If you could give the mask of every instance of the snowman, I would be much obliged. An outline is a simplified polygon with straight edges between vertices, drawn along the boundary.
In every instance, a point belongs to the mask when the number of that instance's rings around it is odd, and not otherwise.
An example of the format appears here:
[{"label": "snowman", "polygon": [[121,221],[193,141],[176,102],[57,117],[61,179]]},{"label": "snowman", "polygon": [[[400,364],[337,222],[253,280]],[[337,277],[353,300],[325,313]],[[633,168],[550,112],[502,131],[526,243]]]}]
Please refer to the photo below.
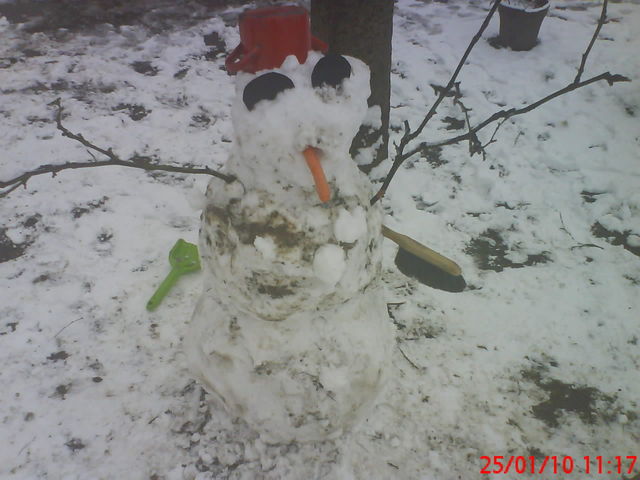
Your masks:
[{"label": "snowman", "polygon": [[369,72],[367,66],[357,59],[312,50],[326,48],[309,34],[309,18],[305,9],[289,6],[245,11],[240,19],[241,44],[227,61],[228,70],[239,70],[236,79],[236,97],[231,111],[236,141],[224,169],[237,180],[224,184],[215,178],[208,186],[200,233],[200,252],[205,274],[203,291],[184,342],[191,370],[219,406],[233,416],[241,418],[268,443],[333,440],[349,433],[363,420],[383,386],[394,340],[394,331],[387,314],[381,277],[382,213],[378,205],[370,206],[371,186],[349,155],[350,145],[366,113],[369,93]]}]

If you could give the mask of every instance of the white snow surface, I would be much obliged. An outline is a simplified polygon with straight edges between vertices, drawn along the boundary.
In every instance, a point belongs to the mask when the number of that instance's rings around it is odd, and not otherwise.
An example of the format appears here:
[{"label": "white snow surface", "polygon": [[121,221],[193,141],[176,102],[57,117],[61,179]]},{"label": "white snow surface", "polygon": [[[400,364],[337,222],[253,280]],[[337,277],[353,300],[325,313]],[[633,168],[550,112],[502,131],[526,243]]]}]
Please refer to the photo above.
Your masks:
[{"label": "white snow surface", "polygon": [[[196,243],[207,178],[108,167],[40,176],[0,201],[2,245],[21,245],[25,252],[0,264],[0,377],[3,387],[0,397],[0,479],[273,479],[330,478],[447,480],[477,478],[544,478],[538,474],[481,475],[481,455],[573,456],[575,473],[557,478],[602,478],[584,473],[584,457],[637,455],[640,442],[640,315],[638,239],[640,232],[639,116],[640,112],[639,3],[633,0],[609,3],[609,17],[589,57],[583,79],[611,70],[634,80],[610,86],[602,81],[558,98],[501,126],[485,157],[469,156],[467,143],[443,148],[439,156],[415,156],[402,166],[383,201],[386,224],[457,260],[470,288],[457,294],[434,290],[400,274],[392,261],[397,247],[385,241],[383,275],[387,306],[397,333],[388,385],[358,432],[346,442],[270,444],[213,404],[186,368],[182,340],[202,287],[203,273],[183,276],[155,313],[146,312],[145,303],[169,270],[167,253],[179,237]],[[215,30],[230,51],[240,41],[234,21],[241,9],[229,8],[210,18],[156,32],[147,26],[99,27],[80,33],[53,31],[34,33],[0,18],[0,145],[0,180],[5,180],[40,165],[92,159],[85,147],[59,135],[52,100],[62,99],[64,126],[126,159],[136,153],[171,163],[220,167],[230,155],[234,132],[230,116],[235,93],[234,80],[223,71],[224,54],[208,55],[202,36]],[[555,2],[541,28],[539,45],[528,53],[493,48],[487,40],[498,33],[496,17],[472,53],[458,80],[473,124],[501,109],[526,105],[571,82],[600,13],[599,2]],[[488,2],[400,0],[396,5],[392,81],[392,141],[398,141],[404,119],[415,127],[435,98],[432,85],[444,85],[487,12]],[[420,139],[433,142],[464,132],[445,117],[464,118],[460,108],[447,99]],[[319,381],[336,387],[345,381],[336,369]],[[375,187],[391,165],[388,161],[369,175]],[[490,142],[494,125],[479,132],[482,143]],[[147,75],[134,70],[134,62],[149,61]],[[334,222],[326,226],[334,234],[352,235]],[[638,476],[638,465],[621,478]],[[270,250],[258,241],[256,255]]]}]

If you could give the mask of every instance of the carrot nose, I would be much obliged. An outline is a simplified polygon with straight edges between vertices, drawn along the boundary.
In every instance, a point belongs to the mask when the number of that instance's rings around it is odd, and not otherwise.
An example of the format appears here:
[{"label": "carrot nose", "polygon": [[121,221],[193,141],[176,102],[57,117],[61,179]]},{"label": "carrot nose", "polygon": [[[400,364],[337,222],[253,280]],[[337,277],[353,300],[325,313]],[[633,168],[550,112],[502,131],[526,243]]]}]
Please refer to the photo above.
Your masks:
[{"label": "carrot nose", "polygon": [[309,146],[303,152],[306,161],[314,180],[318,196],[321,202],[325,203],[329,201],[330,197],[330,189],[325,177],[316,149]]}]

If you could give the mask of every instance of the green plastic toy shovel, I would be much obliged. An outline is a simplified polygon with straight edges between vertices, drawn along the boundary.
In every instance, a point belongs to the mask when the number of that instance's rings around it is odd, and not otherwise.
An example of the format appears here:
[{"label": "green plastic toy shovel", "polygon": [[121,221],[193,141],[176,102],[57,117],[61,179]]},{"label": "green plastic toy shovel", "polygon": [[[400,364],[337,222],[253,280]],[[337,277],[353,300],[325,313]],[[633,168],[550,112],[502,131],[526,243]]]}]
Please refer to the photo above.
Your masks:
[{"label": "green plastic toy shovel", "polygon": [[151,311],[157,308],[158,306],[181,275],[197,271],[201,268],[197,245],[179,239],[169,253],[169,259],[171,270],[165,279],[157,289],[146,305],[147,310]]}]

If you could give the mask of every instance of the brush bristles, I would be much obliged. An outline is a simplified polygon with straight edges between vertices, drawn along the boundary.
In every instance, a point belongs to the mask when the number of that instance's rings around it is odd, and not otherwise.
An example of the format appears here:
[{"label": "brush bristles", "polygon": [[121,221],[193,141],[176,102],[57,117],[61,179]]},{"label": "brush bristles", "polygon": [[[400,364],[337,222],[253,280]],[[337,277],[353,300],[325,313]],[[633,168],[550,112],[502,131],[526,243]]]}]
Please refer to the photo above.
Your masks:
[{"label": "brush bristles", "polygon": [[395,264],[402,273],[416,279],[422,283],[433,288],[455,293],[463,291],[466,287],[466,283],[462,275],[454,276],[438,268],[405,250],[400,248],[395,259]]}]

